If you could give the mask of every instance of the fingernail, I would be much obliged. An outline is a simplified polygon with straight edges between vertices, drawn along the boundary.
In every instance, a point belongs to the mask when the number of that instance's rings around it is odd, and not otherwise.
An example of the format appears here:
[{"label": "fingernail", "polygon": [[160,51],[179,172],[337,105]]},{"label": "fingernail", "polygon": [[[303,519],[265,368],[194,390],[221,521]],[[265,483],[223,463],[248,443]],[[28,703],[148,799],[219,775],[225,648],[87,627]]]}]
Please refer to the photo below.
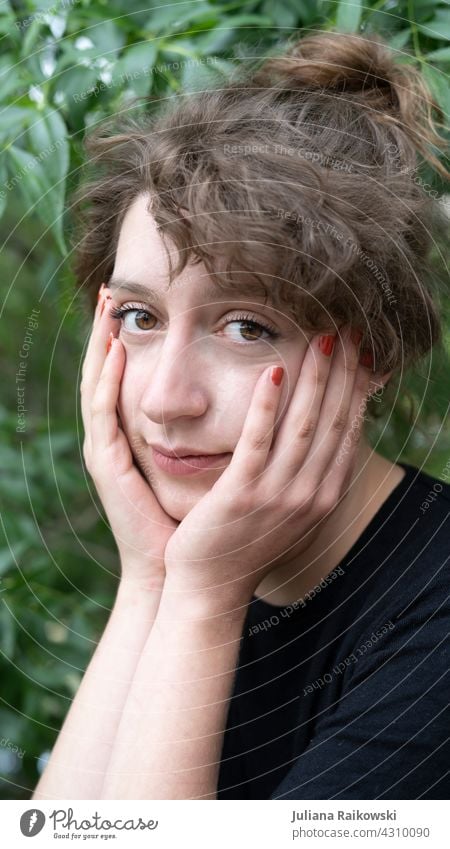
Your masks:
[{"label": "fingernail", "polygon": [[331,356],[334,347],[335,341],[335,335],[324,335],[319,337],[319,348],[325,356]]},{"label": "fingernail", "polygon": [[358,347],[361,341],[362,337],[363,336],[362,331],[357,328],[352,328],[350,332],[350,336],[351,340],[355,345],[357,347]]},{"label": "fingernail", "polygon": [[279,386],[282,380],[284,372],[284,368],[278,366],[273,368],[272,367],[271,376],[272,381],[275,385]]},{"label": "fingernail", "polygon": [[111,348],[114,337],[113,332],[110,332],[106,346],[106,354],[108,354]]},{"label": "fingernail", "polygon": [[372,352],[368,351],[364,351],[361,353],[360,360],[361,364],[368,369],[373,370],[374,368],[374,361]]},{"label": "fingernail", "polygon": [[102,292],[105,287],[105,283],[102,283],[99,289],[97,297],[97,303],[98,303],[102,295]]}]

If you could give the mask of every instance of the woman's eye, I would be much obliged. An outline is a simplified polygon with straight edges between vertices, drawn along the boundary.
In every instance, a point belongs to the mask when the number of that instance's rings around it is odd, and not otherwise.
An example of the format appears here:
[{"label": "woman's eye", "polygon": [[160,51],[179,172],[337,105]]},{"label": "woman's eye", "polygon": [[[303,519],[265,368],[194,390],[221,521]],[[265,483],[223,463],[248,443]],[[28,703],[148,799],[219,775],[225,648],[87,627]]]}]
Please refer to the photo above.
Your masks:
[{"label": "woman's eye", "polygon": [[123,328],[130,332],[153,330],[157,320],[155,316],[147,310],[140,308],[122,308],[114,308],[110,311],[112,316],[121,320]]},{"label": "woman's eye", "polygon": [[140,330],[153,330],[155,323],[157,320],[155,316],[147,311],[142,309],[133,309],[126,312],[124,316],[124,327],[128,330],[132,331],[137,328]]},{"label": "woman's eye", "polygon": [[232,328],[231,336],[234,336],[234,341],[239,343],[243,341],[250,342],[260,341],[268,338],[272,338],[276,335],[275,332],[256,321],[248,319],[233,319],[226,324],[224,329]]}]

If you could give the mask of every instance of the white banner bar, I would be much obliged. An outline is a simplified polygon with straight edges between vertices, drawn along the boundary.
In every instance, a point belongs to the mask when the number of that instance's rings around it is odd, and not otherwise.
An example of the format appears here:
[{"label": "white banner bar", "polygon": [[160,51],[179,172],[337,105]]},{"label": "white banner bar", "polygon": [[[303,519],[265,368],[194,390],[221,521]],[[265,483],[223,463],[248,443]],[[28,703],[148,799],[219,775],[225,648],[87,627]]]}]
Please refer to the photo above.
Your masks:
[{"label": "white banner bar", "polygon": [[444,849],[449,843],[444,801],[397,800],[377,801],[238,801],[77,801],[40,802],[36,808],[28,801],[4,801],[0,802],[2,824],[1,843],[5,848],[31,846],[36,848],[73,845],[98,846],[108,845],[122,849],[141,846],[174,849],[185,847],[204,849],[279,849],[286,847],[341,847],[356,846],[393,848],[396,840],[402,848]]}]

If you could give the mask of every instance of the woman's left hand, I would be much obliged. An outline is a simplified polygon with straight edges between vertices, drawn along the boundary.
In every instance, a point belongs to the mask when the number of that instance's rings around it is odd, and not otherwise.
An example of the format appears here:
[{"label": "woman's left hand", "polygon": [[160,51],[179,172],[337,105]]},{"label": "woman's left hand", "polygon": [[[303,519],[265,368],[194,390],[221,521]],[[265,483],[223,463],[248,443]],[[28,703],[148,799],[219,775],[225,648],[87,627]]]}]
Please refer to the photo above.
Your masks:
[{"label": "woman's left hand", "polygon": [[316,335],[309,344],[289,406],[272,446],[273,436],[282,385],[278,386],[271,380],[272,367],[264,370],[256,383],[241,435],[229,464],[214,485],[186,516],[171,537],[164,552],[167,586],[184,595],[206,598],[216,605],[218,598],[225,610],[241,604],[248,604],[257,586],[271,570],[275,561],[288,552],[298,554],[310,545],[319,530],[321,520],[334,510],[351,478],[366,405],[369,395],[372,374],[359,361],[359,344],[352,341],[349,327],[337,335],[333,354]]}]

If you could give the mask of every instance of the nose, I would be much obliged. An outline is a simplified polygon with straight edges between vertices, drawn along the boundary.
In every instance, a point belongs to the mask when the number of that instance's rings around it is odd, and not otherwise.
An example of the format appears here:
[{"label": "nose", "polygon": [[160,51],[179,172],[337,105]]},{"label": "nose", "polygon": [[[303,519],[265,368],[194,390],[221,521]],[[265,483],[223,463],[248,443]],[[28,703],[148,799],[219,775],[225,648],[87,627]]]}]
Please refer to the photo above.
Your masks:
[{"label": "nose", "polygon": [[171,328],[161,343],[157,357],[143,353],[147,371],[149,359],[152,368],[141,402],[142,410],[148,418],[157,423],[164,424],[181,417],[198,417],[204,414],[208,405],[208,399],[206,383],[205,354],[202,340],[189,340],[180,327]]}]

